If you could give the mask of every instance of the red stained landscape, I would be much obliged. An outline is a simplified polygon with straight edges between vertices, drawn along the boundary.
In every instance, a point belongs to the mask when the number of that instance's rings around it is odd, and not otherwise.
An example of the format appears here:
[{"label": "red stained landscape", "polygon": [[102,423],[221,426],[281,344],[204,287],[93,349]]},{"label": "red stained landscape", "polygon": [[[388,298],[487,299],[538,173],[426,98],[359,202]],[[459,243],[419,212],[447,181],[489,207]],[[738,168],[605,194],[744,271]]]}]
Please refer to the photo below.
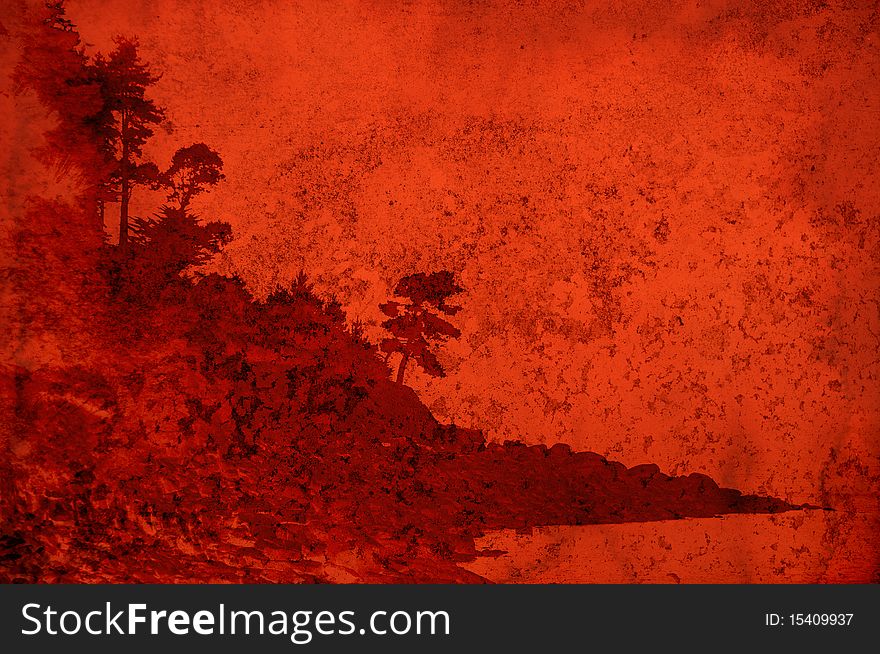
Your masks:
[{"label": "red stained landscape", "polygon": [[72,1],[7,3],[0,14],[4,362],[0,374],[0,582],[880,582],[880,359],[880,195],[876,184],[880,146],[880,12],[872,2],[343,2]]}]

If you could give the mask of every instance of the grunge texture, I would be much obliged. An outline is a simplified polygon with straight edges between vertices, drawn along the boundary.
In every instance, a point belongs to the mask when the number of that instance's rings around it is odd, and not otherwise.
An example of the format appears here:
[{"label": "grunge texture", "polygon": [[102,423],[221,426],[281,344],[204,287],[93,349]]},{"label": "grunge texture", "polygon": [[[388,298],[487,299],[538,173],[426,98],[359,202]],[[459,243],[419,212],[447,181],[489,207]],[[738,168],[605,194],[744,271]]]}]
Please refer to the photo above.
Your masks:
[{"label": "grunge texture", "polygon": [[12,0],[0,9],[0,158],[3,354],[0,382],[0,580],[32,582],[213,581],[250,582],[878,582],[880,573],[880,303],[880,9],[870,0],[548,1],[70,0],[62,4]]}]

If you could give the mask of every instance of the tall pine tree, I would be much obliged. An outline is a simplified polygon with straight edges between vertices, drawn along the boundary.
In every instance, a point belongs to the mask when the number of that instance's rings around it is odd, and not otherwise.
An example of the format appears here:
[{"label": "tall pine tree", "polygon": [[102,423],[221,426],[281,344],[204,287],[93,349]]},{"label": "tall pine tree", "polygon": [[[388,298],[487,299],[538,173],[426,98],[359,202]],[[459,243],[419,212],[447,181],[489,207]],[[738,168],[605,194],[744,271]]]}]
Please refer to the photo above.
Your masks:
[{"label": "tall pine tree", "polygon": [[100,54],[95,57],[94,68],[103,90],[106,108],[113,118],[112,127],[106,134],[106,139],[115,151],[116,168],[108,179],[107,187],[117,194],[120,205],[119,244],[122,249],[127,248],[129,239],[129,204],[134,186],[154,181],[157,171],[155,164],[141,162],[143,146],[154,133],[153,127],[164,119],[164,110],[145,97],[147,88],[158,80],[147,64],[141,61],[138,51],[138,40],[119,37],[115,40],[116,48],[106,57]]}]

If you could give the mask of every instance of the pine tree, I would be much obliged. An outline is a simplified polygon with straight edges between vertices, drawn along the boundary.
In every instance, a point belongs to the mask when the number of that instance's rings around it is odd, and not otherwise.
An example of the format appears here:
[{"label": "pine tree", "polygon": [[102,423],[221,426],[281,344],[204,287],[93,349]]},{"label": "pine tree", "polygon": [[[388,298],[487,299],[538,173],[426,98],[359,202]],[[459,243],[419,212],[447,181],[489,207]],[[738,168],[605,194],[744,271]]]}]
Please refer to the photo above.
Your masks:
[{"label": "pine tree", "polygon": [[153,126],[164,120],[164,110],[145,97],[147,88],[158,80],[147,64],[141,61],[138,51],[138,40],[119,37],[115,40],[116,47],[108,56],[96,55],[94,67],[103,89],[106,109],[113,117],[112,128],[105,133],[106,142],[115,150],[116,167],[108,182],[108,188],[117,192],[120,205],[119,244],[122,249],[127,248],[129,239],[129,205],[133,189],[136,185],[154,182],[158,173],[155,164],[139,162],[144,145],[153,134]]},{"label": "pine tree", "polygon": [[405,298],[405,302],[390,301],[379,306],[380,310],[390,318],[381,324],[393,337],[383,339],[380,345],[381,350],[387,354],[400,353],[401,358],[395,380],[402,385],[408,361],[412,358],[430,375],[443,378],[446,372],[437,357],[430,349],[432,344],[461,336],[460,330],[437,314],[454,315],[461,307],[447,305],[449,297],[464,291],[455,281],[453,273],[445,270],[429,274],[417,273],[401,278],[394,290],[395,296]]}]

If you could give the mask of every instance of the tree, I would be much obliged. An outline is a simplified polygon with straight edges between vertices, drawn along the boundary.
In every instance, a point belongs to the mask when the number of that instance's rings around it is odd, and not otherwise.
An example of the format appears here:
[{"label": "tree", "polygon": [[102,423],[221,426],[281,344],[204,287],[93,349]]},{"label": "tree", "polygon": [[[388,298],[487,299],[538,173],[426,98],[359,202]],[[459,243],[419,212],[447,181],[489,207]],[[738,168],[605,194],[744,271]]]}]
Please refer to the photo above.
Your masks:
[{"label": "tree", "polygon": [[198,143],[178,150],[173,157],[171,164],[166,171],[154,173],[152,185],[155,189],[165,188],[167,192],[166,203],[154,218],[132,218],[130,238],[139,246],[138,256],[141,261],[143,272],[150,270],[158,272],[161,279],[167,280],[177,276],[189,266],[204,263],[231,239],[231,228],[228,223],[214,221],[202,224],[189,209],[190,199],[225,179],[222,170],[223,163],[219,154],[203,143]]},{"label": "tree", "polygon": [[164,282],[172,279],[191,266],[205,263],[231,239],[232,234],[230,224],[219,221],[213,221],[202,224],[190,213],[165,205],[154,218],[132,218],[131,239],[137,246],[137,260],[131,263],[142,277],[152,271],[152,276]]},{"label": "tree", "polygon": [[[107,127],[103,89],[86,54],[79,34],[74,24],[66,17],[63,1],[47,3],[33,10],[32,27],[22,37],[22,55],[12,75],[16,92],[32,91],[54,119],[55,125],[45,132],[43,145],[36,149],[37,156],[60,176],[71,175],[82,184],[83,199],[97,202],[103,181],[115,166],[112,157],[107,157],[103,145]],[[103,223],[95,221],[92,227],[103,232]]]},{"label": "tree", "polygon": [[393,337],[383,339],[379,348],[388,355],[399,352],[402,356],[395,380],[402,385],[408,361],[412,358],[431,376],[444,377],[445,371],[435,354],[430,349],[431,344],[460,336],[460,330],[437,314],[454,315],[461,309],[456,306],[450,306],[447,302],[450,297],[464,291],[455,281],[453,273],[446,270],[428,274],[418,273],[403,277],[394,288],[394,295],[406,300],[402,302],[390,301],[379,306],[380,310],[388,317],[381,325],[391,333]]},{"label": "tree", "polygon": [[173,156],[170,167],[157,178],[158,186],[168,189],[168,201],[177,203],[177,209],[185,213],[192,198],[211,187],[216,185],[226,177],[222,174],[223,162],[219,154],[204,143],[198,143],[179,149]]},{"label": "tree", "polygon": [[106,109],[112,120],[110,129],[105,130],[104,137],[109,146],[115,153],[117,167],[107,181],[108,196],[116,195],[120,203],[119,246],[124,249],[128,247],[129,233],[129,204],[133,189],[136,185],[154,183],[159,171],[154,163],[138,163],[144,144],[153,134],[153,126],[164,120],[164,110],[145,97],[146,89],[158,80],[148,65],[140,60],[137,40],[117,36],[115,48],[107,58],[100,54],[95,57],[94,68],[103,91]]}]

